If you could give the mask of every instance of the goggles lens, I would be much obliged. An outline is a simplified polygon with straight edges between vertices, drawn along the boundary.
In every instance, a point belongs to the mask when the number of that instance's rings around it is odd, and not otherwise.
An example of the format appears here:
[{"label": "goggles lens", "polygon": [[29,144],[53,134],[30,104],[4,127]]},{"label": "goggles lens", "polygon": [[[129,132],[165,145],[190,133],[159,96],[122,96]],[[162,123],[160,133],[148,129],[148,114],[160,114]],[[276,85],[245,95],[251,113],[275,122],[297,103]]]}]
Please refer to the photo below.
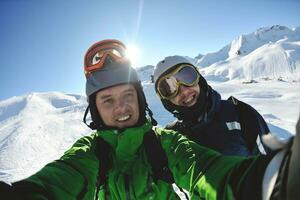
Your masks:
[{"label": "goggles lens", "polygon": [[110,55],[114,55],[120,58],[122,58],[122,56],[121,52],[115,49],[106,49],[108,50],[103,50],[96,52],[94,56],[92,57],[90,63],[92,64],[90,65],[95,65],[99,63],[101,60],[105,59],[104,56]]},{"label": "goggles lens", "polygon": [[98,70],[102,68],[108,56],[110,56],[114,61],[118,62],[122,62],[125,58],[125,53],[126,47],[121,42],[114,40],[104,40],[92,46],[87,52],[85,56],[84,70],[85,72],[86,77],[88,77],[91,72]]},{"label": "goggles lens", "polygon": [[178,68],[177,69],[161,78],[158,82],[157,88],[160,96],[165,99],[170,99],[174,97],[178,94],[179,88],[180,85],[191,86],[195,84],[199,81],[199,75],[195,68],[191,66],[187,65],[183,65]]}]

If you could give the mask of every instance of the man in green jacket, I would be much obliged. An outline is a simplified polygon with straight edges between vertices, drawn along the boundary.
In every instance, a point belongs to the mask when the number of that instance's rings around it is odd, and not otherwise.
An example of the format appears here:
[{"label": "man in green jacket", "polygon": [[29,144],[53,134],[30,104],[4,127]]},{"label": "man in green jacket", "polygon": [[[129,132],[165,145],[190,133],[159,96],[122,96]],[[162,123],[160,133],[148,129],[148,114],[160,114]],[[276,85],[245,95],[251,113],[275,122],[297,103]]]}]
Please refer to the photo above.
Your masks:
[{"label": "man in green jacket", "polygon": [[[86,200],[99,199],[180,199],[178,195],[173,189],[172,182],[189,193],[186,198],[193,199],[268,199],[271,194],[274,199],[286,199],[286,195],[299,195],[296,188],[298,179],[288,177],[289,173],[299,171],[299,164],[297,157],[299,141],[294,140],[293,148],[290,147],[293,142],[289,142],[283,150],[279,151],[283,158],[278,158],[278,154],[269,156],[261,156],[245,158],[224,156],[214,151],[199,145],[189,140],[176,131],[168,130],[153,126],[155,122],[149,109],[137,74],[124,55],[125,47],[121,42],[114,40],[104,40],[93,45],[87,52],[85,58],[86,92],[92,121],[88,126],[97,131],[78,140],[60,159],[48,164],[38,172],[28,178],[12,184],[11,190],[13,194],[17,195],[16,199],[52,199],[63,200],[82,199]],[[162,170],[154,166],[151,160],[158,158],[150,158],[151,151],[157,152],[157,144],[153,150],[146,146],[145,138],[150,138],[153,133],[163,152],[158,153],[156,157],[167,156],[167,166],[163,166]],[[269,172],[266,178],[267,168],[273,168],[271,163],[275,161],[277,172]],[[266,196],[265,191],[269,188],[273,188],[275,183],[277,189]],[[269,184],[268,177],[275,177],[274,185]],[[292,181],[290,187],[286,187],[287,177]],[[163,174],[169,171],[171,177],[166,178]],[[279,159],[276,165],[275,159]],[[291,149],[296,152],[291,153]]]}]

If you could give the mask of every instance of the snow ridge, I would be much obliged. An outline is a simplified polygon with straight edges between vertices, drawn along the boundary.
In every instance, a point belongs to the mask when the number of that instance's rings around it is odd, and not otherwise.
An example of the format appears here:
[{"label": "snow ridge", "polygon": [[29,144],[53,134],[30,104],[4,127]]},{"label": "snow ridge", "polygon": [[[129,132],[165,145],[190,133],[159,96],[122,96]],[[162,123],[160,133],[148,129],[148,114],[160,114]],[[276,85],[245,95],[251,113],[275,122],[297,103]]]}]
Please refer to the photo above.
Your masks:
[{"label": "snow ridge", "polygon": [[275,26],[261,28],[250,34],[239,36],[230,43],[217,52],[207,54],[197,60],[196,65],[199,67],[202,74],[212,80],[224,81],[233,80],[243,80],[243,81],[276,79],[288,81],[300,81],[300,27],[290,29],[284,26],[274,25]]}]

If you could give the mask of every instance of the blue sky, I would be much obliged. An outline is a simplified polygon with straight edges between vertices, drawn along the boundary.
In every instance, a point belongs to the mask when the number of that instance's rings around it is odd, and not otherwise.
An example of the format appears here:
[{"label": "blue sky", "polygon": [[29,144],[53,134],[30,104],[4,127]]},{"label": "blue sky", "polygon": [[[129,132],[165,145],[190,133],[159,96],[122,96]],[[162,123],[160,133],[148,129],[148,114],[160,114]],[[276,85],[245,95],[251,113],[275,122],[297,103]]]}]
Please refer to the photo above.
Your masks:
[{"label": "blue sky", "polygon": [[120,40],[127,44],[135,44],[140,50],[136,66],[154,65],[160,60],[169,55],[182,55],[194,57],[200,53],[204,54],[218,50],[240,35],[250,33],[261,27],[266,27],[278,24],[293,28],[300,25],[300,1],[294,0],[267,0],[263,1],[259,0],[244,1],[232,0],[171,0],[167,1],[161,0],[129,0],[123,1],[111,0],[107,1],[101,0],[0,0],[0,57],[0,100],[15,96],[22,95],[32,92],[40,92],[57,91],[69,93],[84,94],[85,80],[83,73],[83,56],[90,45],[99,40],[111,38]]}]

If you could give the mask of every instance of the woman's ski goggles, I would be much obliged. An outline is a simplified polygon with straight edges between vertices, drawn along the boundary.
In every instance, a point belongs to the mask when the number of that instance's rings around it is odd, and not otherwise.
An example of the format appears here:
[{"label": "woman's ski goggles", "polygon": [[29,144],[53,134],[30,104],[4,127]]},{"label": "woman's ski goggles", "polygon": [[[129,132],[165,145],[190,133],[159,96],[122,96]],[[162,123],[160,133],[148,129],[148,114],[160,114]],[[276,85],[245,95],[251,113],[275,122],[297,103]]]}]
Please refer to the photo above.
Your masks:
[{"label": "woman's ski goggles", "polygon": [[161,78],[158,81],[157,86],[157,90],[159,94],[163,99],[167,99],[167,100],[171,99],[177,95],[179,90],[179,86],[182,85],[188,86],[192,86],[197,83],[198,83],[200,75],[199,74],[194,67],[186,64],[179,66],[176,70],[175,70],[165,75]]},{"label": "woman's ski goggles", "polygon": [[126,48],[124,44],[117,40],[104,40],[95,44],[89,48],[85,56],[84,63],[84,70],[86,77],[90,77],[88,76],[94,71],[101,69],[103,66],[107,57],[109,56],[116,62],[122,62],[126,59],[125,56],[125,52]]}]

